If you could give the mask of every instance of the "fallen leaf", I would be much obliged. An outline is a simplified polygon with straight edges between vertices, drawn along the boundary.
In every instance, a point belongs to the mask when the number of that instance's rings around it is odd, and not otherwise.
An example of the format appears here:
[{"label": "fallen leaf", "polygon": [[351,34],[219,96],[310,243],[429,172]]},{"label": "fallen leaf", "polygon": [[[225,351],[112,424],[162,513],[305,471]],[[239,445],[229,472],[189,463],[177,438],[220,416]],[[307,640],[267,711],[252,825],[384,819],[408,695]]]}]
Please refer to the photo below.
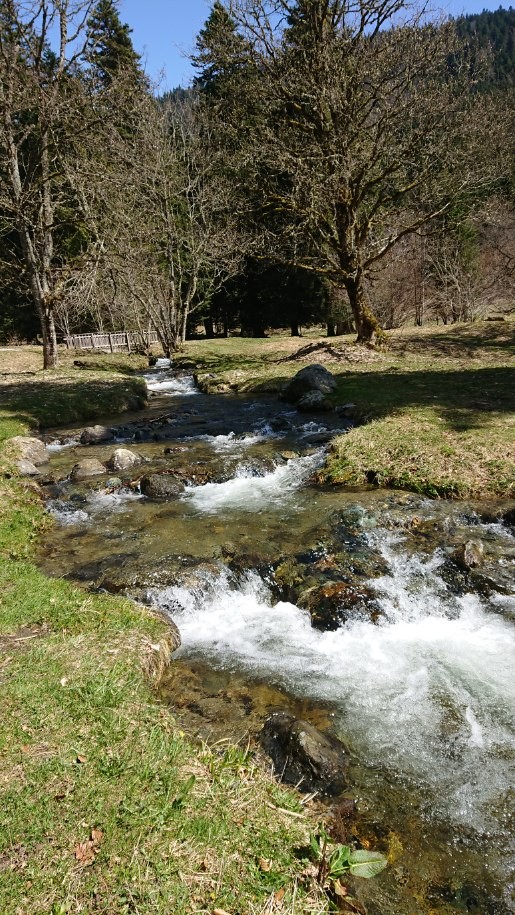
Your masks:
[{"label": "fallen leaf", "polygon": [[343,886],[338,879],[333,881],[333,887],[334,893],[338,896],[344,897],[348,895],[347,887]]},{"label": "fallen leaf", "polygon": [[231,914],[222,909],[217,908],[213,910],[213,915],[229,915]]},{"label": "fallen leaf", "polygon": [[80,764],[84,764],[87,760],[88,759],[84,756],[80,754],[77,754],[76,758],[76,762]]},{"label": "fallen leaf", "polygon": [[74,854],[77,861],[81,866],[89,866],[94,862],[98,848],[92,841],[88,840],[77,845],[74,850]]},{"label": "fallen leaf", "polygon": [[274,893],[274,899],[275,903],[280,903],[285,895],[286,889],[283,887]]},{"label": "fallen leaf", "polygon": [[92,828],[90,838],[93,843],[98,846],[101,842],[103,838],[104,834],[102,830],[98,828]]},{"label": "fallen leaf", "polygon": [[272,862],[269,860],[262,858],[260,858],[258,864],[259,862],[259,867],[261,871],[265,872],[269,872],[272,868]]},{"label": "fallen leaf", "polygon": [[66,686],[68,682],[68,678],[66,677],[62,677],[60,680],[60,684],[63,688],[64,687]]}]

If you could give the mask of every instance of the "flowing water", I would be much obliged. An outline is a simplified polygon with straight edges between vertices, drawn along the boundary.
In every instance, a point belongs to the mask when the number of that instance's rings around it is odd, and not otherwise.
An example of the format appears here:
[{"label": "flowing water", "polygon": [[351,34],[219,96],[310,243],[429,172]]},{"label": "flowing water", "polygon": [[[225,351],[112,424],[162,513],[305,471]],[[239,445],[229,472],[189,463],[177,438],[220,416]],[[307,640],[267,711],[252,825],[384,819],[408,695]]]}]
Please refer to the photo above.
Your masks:
[{"label": "flowing water", "polygon": [[[492,915],[515,912],[515,587],[515,541],[513,529],[499,521],[507,507],[436,503],[404,493],[329,491],[312,482],[324,456],[323,443],[338,424],[337,417],[308,419],[275,401],[198,394],[191,379],[174,378],[163,363],[146,377],[155,402],[145,416],[124,418],[116,436],[149,463],[117,478],[72,485],[68,477],[71,466],[84,455],[107,459],[114,445],[81,447],[73,430],[54,438],[49,508],[59,522],[47,540],[41,562],[47,571],[85,581],[92,587],[127,593],[171,615],[181,631],[182,645],[164,690],[182,721],[207,737],[255,735],[270,707],[285,707],[340,736],[351,757],[349,793],[359,804],[354,836],[389,851],[394,862],[378,880],[360,883],[359,892],[371,915],[471,912]],[[313,627],[308,608],[313,590],[344,581],[366,589],[374,614],[358,611],[328,632]],[[150,472],[172,471],[186,482],[183,493],[171,501],[157,502],[141,497],[135,478]],[[470,539],[482,541],[485,561],[475,573],[463,573],[451,558],[456,547]]]}]

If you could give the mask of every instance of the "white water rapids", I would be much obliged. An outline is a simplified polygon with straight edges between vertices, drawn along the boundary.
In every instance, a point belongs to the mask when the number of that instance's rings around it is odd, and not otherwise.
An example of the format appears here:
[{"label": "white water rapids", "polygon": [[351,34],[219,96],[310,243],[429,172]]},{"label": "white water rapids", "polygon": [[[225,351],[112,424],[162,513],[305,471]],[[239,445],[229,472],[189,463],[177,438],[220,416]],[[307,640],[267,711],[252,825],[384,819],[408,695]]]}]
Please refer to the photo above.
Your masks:
[{"label": "white water rapids", "polygon": [[189,486],[182,497],[189,502],[200,512],[211,513],[235,510],[253,512],[276,505],[281,505],[306,482],[309,477],[323,461],[323,451],[319,450],[313,454],[305,457],[291,459],[263,476],[257,476],[254,470],[242,464],[235,476],[226,482]]},{"label": "white water rapids", "polygon": [[150,594],[152,601],[163,608],[182,608],[173,613],[181,631],[183,656],[207,656],[213,664],[237,669],[282,685],[294,693],[334,704],[342,737],[370,765],[392,770],[396,775],[430,790],[434,815],[481,833],[500,827],[495,814],[515,780],[515,628],[472,594],[453,598],[438,573],[439,555],[427,561],[406,554],[399,539],[384,531],[372,534],[389,565],[388,574],[372,582],[385,615],[378,625],[358,620],[330,633],[313,630],[308,613],[289,603],[281,602],[273,606],[266,584],[253,572],[238,584],[225,572],[219,578],[207,577],[203,586],[192,591],[177,586]]}]

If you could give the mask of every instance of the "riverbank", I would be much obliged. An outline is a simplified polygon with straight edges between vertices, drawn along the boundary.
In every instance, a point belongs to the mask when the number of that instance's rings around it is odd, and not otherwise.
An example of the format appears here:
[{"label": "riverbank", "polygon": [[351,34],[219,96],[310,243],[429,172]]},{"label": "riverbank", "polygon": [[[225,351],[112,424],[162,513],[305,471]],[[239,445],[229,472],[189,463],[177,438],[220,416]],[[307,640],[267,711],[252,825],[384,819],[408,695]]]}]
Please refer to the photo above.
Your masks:
[{"label": "riverbank", "polygon": [[[170,626],[147,610],[121,598],[87,592],[67,581],[44,577],[32,561],[35,545],[50,522],[36,487],[15,477],[3,450],[0,454],[2,512],[0,524],[0,667],[1,693],[0,780],[2,787],[3,827],[0,851],[0,909],[5,915],[42,913],[109,912],[239,913],[246,915],[276,911],[315,915],[328,911],[327,899],[301,877],[305,866],[296,855],[317,823],[315,811],[294,792],[281,786],[242,749],[225,743],[209,747],[191,742],[156,699],[153,691],[170,649]],[[4,379],[0,440],[52,423],[87,420],[118,408],[125,397],[139,396],[141,380],[126,374],[127,366],[115,375],[93,366],[42,373],[30,363],[16,366],[18,378]]]},{"label": "riverbank", "polygon": [[301,339],[277,336],[261,340],[239,339],[188,342],[177,364],[195,370],[206,390],[257,392],[278,391],[297,370],[313,362],[321,362],[335,375],[339,386],[333,397],[335,407],[353,403],[351,411],[359,426],[346,435],[335,439],[320,477],[322,481],[357,487],[370,484],[413,491],[430,497],[459,498],[512,497],[515,492],[515,462],[512,455],[515,436],[515,322],[501,321],[421,329],[403,329],[388,333],[387,348],[381,353],[353,345],[352,337],[329,339],[309,335]]}]

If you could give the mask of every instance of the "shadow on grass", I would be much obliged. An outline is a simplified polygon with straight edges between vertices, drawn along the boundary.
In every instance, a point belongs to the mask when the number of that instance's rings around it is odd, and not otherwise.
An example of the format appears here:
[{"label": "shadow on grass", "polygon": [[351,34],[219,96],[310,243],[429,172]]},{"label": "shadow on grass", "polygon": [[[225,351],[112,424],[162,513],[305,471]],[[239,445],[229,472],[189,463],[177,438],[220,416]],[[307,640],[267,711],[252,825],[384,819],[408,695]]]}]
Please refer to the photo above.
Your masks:
[{"label": "shadow on grass", "polygon": [[2,391],[2,407],[5,413],[9,412],[9,419],[35,426],[46,428],[72,422],[78,422],[95,419],[101,416],[141,408],[146,404],[146,386],[143,378],[122,376],[118,379],[95,380],[78,378],[68,380],[47,378],[43,381],[39,378],[30,382],[25,380],[11,384]]},{"label": "shadow on grass", "polygon": [[404,408],[430,407],[437,410],[450,429],[461,431],[481,427],[487,423],[489,413],[506,413],[515,412],[515,370],[506,366],[443,371],[437,371],[345,373],[338,377],[338,402],[354,401],[363,414],[375,418],[380,418]]},{"label": "shadow on grass", "polygon": [[394,353],[407,352],[422,357],[444,357],[450,359],[470,358],[480,356],[488,351],[515,357],[515,324],[510,322],[481,322],[477,324],[455,325],[442,333],[426,334],[412,331],[407,338],[393,336],[389,337],[389,350]]}]

